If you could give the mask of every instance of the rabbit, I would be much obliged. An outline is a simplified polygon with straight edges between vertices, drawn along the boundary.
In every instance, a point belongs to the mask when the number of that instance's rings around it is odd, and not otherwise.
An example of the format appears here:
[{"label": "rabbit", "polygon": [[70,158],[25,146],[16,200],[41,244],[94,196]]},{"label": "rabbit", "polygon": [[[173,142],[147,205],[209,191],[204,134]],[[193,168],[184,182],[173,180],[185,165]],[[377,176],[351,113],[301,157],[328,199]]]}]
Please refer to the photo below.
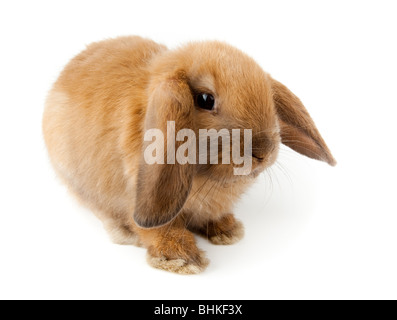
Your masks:
[{"label": "rabbit", "polygon": [[[141,246],[147,249],[147,261],[153,267],[181,274],[197,274],[204,270],[210,262],[196,244],[195,234],[202,235],[215,245],[228,245],[239,241],[244,235],[243,224],[233,216],[233,206],[254,181],[259,174],[274,163],[281,143],[301,154],[335,166],[336,162],[302,102],[285,86],[271,77],[251,58],[239,50],[225,43],[217,41],[192,42],[172,50],[151,40],[135,36],[129,36],[105,40],[91,44],[67,64],[49,92],[45,105],[42,124],[44,138],[51,162],[57,174],[75,196],[97,215],[115,243]],[[235,175],[233,169],[238,165],[221,163],[147,164],[143,156],[144,149],[149,144],[144,139],[145,132],[152,127],[165,132],[168,121],[175,121],[176,130],[187,128],[196,133],[201,129],[252,129],[251,171],[247,175]],[[177,147],[182,145],[183,141],[176,141]],[[171,138],[164,134],[166,141]]]}]

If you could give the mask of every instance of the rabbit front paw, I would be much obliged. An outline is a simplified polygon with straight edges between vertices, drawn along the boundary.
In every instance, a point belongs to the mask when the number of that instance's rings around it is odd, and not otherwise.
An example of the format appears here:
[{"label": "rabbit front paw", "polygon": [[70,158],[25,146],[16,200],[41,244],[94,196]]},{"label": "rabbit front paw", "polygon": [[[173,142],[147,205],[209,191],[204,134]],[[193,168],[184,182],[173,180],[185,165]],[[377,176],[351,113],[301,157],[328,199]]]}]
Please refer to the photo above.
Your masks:
[{"label": "rabbit front paw", "polygon": [[233,214],[227,214],[218,220],[210,221],[195,230],[197,232],[201,235],[205,237],[212,243],[218,245],[228,245],[233,244],[237,242],[243,238],[244,234],[244,226],[240,221],[235,218]]},{"label": "rabbit front paw", "polygon": [[200,273],[205,270],[209,263],[209,260],[205,257],[205,253],[200,250],[198,254],[193,258],[179,257],[181,258],[170,258],[163,255],[154,255],[149,249],[147,256],[147,261],[152,267],[175,273],[182,274],[196,274]]}]

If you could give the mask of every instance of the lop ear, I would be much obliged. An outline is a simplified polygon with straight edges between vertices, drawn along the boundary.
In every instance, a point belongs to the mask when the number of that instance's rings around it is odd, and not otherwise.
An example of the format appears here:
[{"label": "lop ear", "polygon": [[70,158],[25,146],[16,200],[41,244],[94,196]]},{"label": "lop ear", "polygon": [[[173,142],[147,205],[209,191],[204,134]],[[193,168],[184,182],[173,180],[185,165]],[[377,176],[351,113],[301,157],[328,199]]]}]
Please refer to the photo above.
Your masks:
[{"label": "lop ear", "polygon": [[271,78],[272,84],[273,97],[275,104],[277,113],[279,118],[281,139],[283,143],[297,152],[311,158],[327,162],[328,164],[332,166],[336,165],[336,161],[333,157],[325,142],[321,136],[314,122],[304,106],[297,96],[296,96],[285,86],[279,82]]},{"label": "lop ear", "polygon": [[[134,219],[138,226],[145,228],[157,227],[168,223],[178,215],[187,199],[191,189],[194,171],[193,163],[180,164],[176,161],[166,161],[175,157],[175,151],[184,141],[175,141],[175,133],[184,128],[194,129],[194,101],[189,87],[183,73],[150,84],[148,106],[145,121],[145,131],[156,128],[157,132],[161,131],[163,140],[153,142],[143,141],[143,155],[148,145],[155,143],[158,147],[155,152],[162,152],[161,157],[163,164],[156,163],[150,164],[142,156],[138,174],[136,200],[136,206],[134,214]],[[175,121],[175,131],[169,129],[170,123],[167,130],[167,121]],[[167,148],[167,141],[175,143],[175,148]]]}]

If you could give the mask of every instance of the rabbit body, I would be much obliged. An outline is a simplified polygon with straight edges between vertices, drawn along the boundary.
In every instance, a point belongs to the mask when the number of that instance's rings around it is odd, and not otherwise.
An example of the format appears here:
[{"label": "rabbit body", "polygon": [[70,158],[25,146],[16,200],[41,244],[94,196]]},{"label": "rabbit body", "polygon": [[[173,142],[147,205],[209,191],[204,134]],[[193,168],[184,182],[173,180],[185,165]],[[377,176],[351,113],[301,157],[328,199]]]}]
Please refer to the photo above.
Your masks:
[{"label": "rabbit body", "polygon": [[[288,117],[277,111],[277,96],[272,89],[272,79],[250,59],[232,47],[216,42],[211,43],[191,44],[174,52],[155,42],[138,37],[122,37],[92,44],[84,51],[75,57],[65,68],[48,95],[43,120],[44,137],[53,166],[58,175],[81,202],[91,208],[101,220],[115,242],[143,246],[148,249],[148,262],[155,267],[183,274],[198,273],[206,267],[208,262],[203,252],[197,248],[193,233],[199,233],[215,244],[232,244],[243,237],[243,225],[232,215],[233,205],[252,183],[257,174],[273,163],[277,155],[278,145],[284,137],[280,133],[286,126]],[[161,165],[149,166],[143,163],[142,155],[144,146],[143,138],[145,130],[155,124],[163,125],[167,120],[183,119],[180,126],[200,127],[254,128],[254,132],[270,131],[266,138],[268,151],[254,163],[253,174],[245,177],[234,177],[230,172],[232,165],[196,166]],[[195,107],[194,92],[202,89],[218,92],[213,95],[226,106],[234,104],[221,89],[253,91],[244,94],[256,95],[254,91],[263,92],[256,100],[251,98],[250,104],[257,106],[260,98],[264,100],[262,111],[247,111],[251,118],[244,118],[241,110],[219,113],[220,121],[215,116]],[[218,71],[219,65],[230,55],[242,60],[247,71],[239,70],[242,80],[247,72],[254,75],[252,79],[246,79],[247,83],[259,82],[257,87],[235,87],[229,83],[227,69]],[[319,135],[315,137],[316,144],[321,146],[307,155],[333,164],[334,160]],[[200,65],[197,56],[211,54],[222,56],[211,65],[206,60]],[[304,149],[295,144],[295,150],[304,154]],[[296,130],[299,126],[288,127],[285,132]],[[178,173],[164,173],[165,168]],[[308,137],[313,140],[313,133],[308,132]],[[163,217],[162,211],[170,213]],[[233,118],[239,120],[235,125]],[[289,142],[287,135],[284,143]],[[190,56],[189,51],[196,52]]]}]

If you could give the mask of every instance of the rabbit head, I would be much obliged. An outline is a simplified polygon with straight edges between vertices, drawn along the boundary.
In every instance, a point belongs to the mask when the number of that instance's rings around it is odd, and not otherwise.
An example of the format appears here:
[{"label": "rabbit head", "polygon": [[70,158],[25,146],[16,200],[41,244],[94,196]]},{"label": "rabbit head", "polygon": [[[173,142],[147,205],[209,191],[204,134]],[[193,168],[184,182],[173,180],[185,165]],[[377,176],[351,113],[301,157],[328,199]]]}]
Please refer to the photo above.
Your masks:
[{"label": "rabbit head", "polygon": [[[233,161],[232,156],[230,163],[223,163],[222,159],[225,155],[219,147],[217,154],[218,163],[211,162],[199,163],[200,130],[215,129],[218,133],[222,130],[232,136],[232,131],[238,128],[240,137],[237,141],[231,140],[227,153],[231,154],[234,148],[245,150],[244,128],[250,130],[250,154],[246,155],[252,163],[248,176],[252,178],[275,162],[281,142],[296,151],[311,158],[324,161],[331,165],[336,163],[310,116],[301,102],[289,89],[264,72],[254,60],[235,48],[221,42],[202,42],[190,44],[174,51],[166,51],[154,58],[149,69],[148,102],[146,111],[144,129],[158,128],[164,133],[165,145],[171,137],[167,133],[167,121],[174,121],[176,132],[183,129],[188,129],[195,133],[196,140],[187,143],[195,144],[197,163],[147,164],[142,157],[139,171],[137,186],[137,201],[134,218],[138,225],[146,228],[159,226],[168,223],[181,211],[191,189],[193,180],[196,175],[206,176],[221,183],[229,182],[238,183],[242,177],[235,174],[235,169],[242,166]],[[186,141],[176,141],[176,150]],[[170,153],[176,151],[165,148],[165,158]],[[148,143],[144,141],[143,148],[147,147]],[[211,154],[209,149],[207,155]]]}]

